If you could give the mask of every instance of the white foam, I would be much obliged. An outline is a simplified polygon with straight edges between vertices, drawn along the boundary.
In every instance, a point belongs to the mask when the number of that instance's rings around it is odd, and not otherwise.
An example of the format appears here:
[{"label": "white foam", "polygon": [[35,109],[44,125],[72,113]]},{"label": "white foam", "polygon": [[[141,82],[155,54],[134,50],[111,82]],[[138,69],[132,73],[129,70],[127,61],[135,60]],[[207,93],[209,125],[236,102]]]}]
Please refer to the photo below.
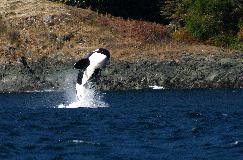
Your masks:
[{"label": "white foam", "polygon": [[158,86],[154,85],[155,86],[150,86],[148,87],[156,90],[157,89],[166,89],[162,86]]},{"label": "white foam", "polygon": [[77,90],[76,96],[74,102],[73,102],[67,105],[61,104],[56,108],[96,108],[105,107],[109,107],[109,105],[103,101],[103,97],[101,93],[100,93],[93,88],[92,85],[85,86],[83,85],[76,84],[76,92]]}]

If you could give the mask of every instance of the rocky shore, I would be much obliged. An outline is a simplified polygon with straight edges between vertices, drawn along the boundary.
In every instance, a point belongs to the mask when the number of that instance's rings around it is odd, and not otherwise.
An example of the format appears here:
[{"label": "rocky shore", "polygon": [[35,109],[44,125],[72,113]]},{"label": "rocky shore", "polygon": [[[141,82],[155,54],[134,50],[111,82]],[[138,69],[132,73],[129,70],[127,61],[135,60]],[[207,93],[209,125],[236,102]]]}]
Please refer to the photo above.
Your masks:
[{"label": "rocky shore", "polygon": [[[225,58],[218,56],[204,56],[188,54],[184,54],[180,60],[170,60],[160,61],[152,59],[141,59],[133,62],[112,60],[106,70],[102,71],[102,76],[96,85],[97,89],[102,90],[116,90],[139,89],[149,88],[149,86],[161,86],[167,89],[173,89],[175,88],[180,89],[203,88],[243,88],[243,54],[240,53],[231,58]],[[65,63],[56,62],[53,60],[43,58],[37,62],[29,62],[22,56],[18,64],[12,65],[11,64],[5,65],[0,65],[0,92],[16,92],[42,90],[61,90],[61,91],[74,88],[78,71],[73,69],[72,65],[76,61],[72,60]]]}]

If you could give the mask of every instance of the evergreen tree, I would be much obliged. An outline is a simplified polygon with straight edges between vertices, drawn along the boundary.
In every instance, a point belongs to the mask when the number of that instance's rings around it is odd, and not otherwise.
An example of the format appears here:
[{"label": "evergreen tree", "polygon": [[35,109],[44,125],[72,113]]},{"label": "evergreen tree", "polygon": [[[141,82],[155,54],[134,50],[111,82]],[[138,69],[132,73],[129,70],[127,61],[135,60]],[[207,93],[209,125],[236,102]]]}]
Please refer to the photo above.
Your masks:
[{"label": "evergreen tree", "polygon": [[165,0],[160,2],[161,7],[159,8],[161,8],[160,13],[161,11],[161,19],[162,17],[167,24],[171,22],[173,19],[173,15],[174,15],[176,11],[177,3],[178,0]]},{"label": "evergreen tree", "polygon": [[239,4],[236,0],[195,0],[189,7],[186,14],[185,19],[186,26],[191,33],[196,37],[200,39],[205,40],[217,35],[222,34],[236,34],[238,30],[238,23],[239,19],[237,11]]}]

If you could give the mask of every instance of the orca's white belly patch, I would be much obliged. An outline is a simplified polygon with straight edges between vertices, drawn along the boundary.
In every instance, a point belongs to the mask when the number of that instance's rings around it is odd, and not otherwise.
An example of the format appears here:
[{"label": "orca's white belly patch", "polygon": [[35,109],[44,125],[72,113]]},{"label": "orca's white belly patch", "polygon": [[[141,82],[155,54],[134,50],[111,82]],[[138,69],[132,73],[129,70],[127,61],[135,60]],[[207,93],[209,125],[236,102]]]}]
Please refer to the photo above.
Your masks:
[{"label": "orca's white belly patch", "polygon": [[85,69],[82,80],[82,84],[86,84],[86,83],[92,76],[95,70],[95,69],[100,68],[106,67],[105,66],[107,62],[107,56],[103,54],[99,53],[94,53],[89,57],[90,65]]},{"label": "orca's white belly patch", "polygon": [[103,54],[99,53],[94,53],[89,57],[90,65],[91,66],[95,68],[103,68],[105,65],[107,60],[107,56]]}]

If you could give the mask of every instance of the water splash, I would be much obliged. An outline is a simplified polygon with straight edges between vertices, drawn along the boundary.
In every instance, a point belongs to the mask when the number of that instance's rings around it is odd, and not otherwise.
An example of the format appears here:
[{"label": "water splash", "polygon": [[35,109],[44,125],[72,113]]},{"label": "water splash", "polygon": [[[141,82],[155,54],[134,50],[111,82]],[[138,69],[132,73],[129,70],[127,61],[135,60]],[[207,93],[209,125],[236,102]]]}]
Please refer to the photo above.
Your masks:
[{"label": "water splash", "polygon": [[95,89],[90,82],[86,85],[82,85],[76,84],[76,95],[75,101],[67,105],[61,104],[57,107],[60,108],[83,108],[81,107],[88,108],[96,108],[105,107],[109,107],[109,105],[103,101],[103,94],[95,90]]}]

